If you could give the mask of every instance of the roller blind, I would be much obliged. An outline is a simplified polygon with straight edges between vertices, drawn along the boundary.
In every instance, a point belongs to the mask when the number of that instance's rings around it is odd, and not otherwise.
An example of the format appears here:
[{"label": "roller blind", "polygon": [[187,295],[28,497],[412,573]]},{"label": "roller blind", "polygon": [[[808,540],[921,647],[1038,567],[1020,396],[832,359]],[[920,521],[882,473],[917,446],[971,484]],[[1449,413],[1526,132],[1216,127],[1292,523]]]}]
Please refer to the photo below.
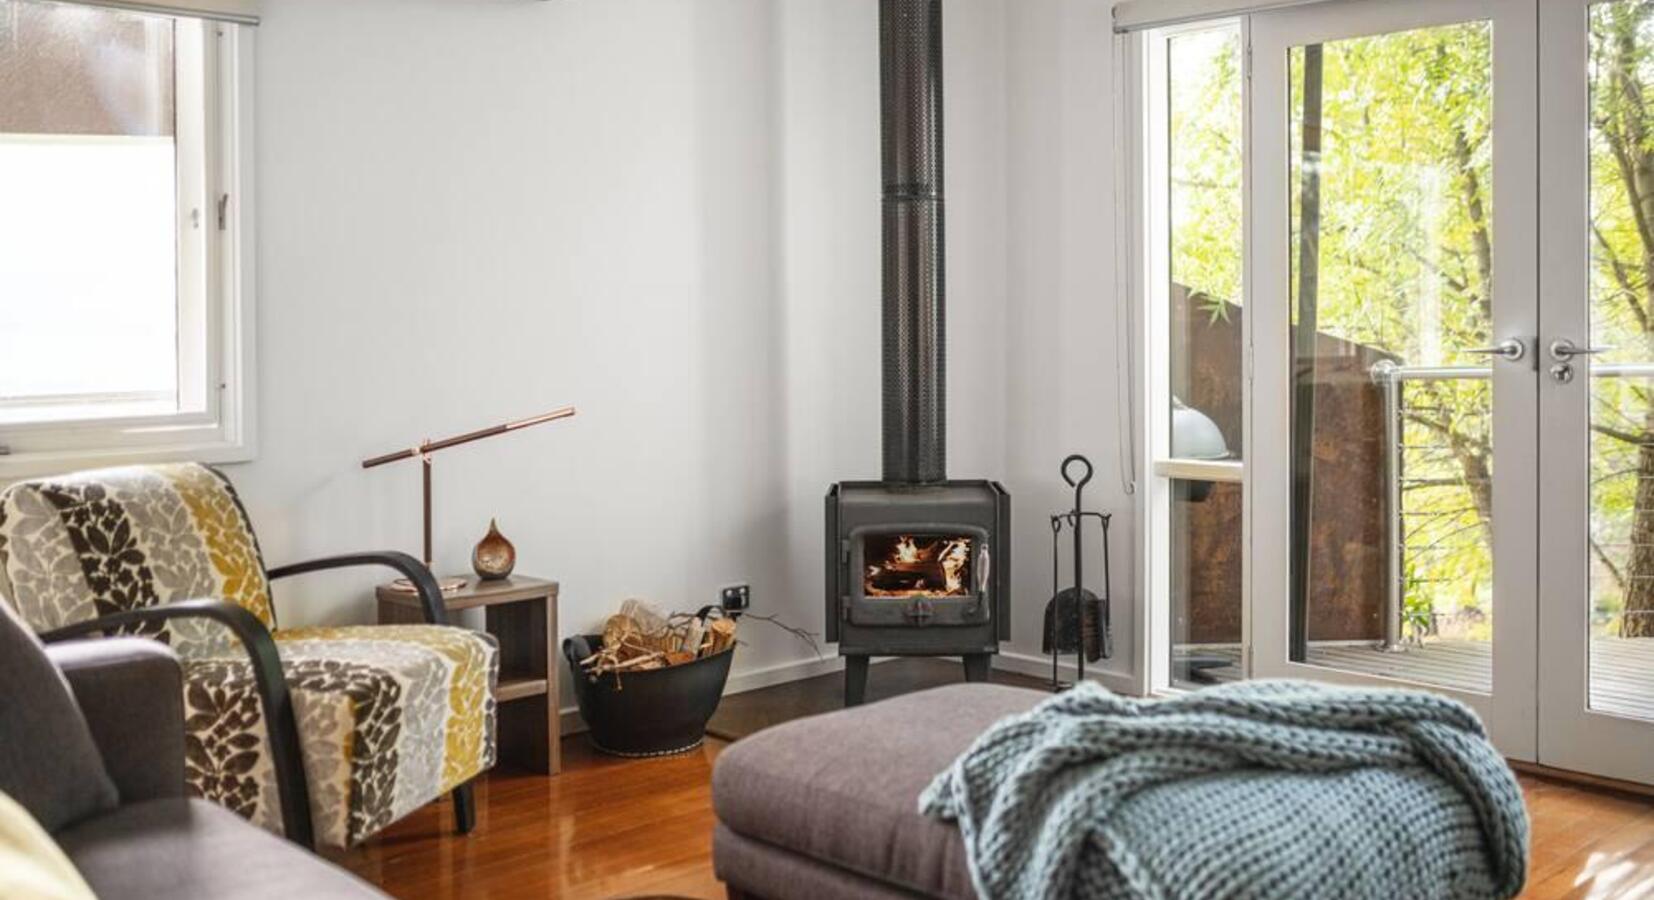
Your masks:
[{"label": "roller blind", "polygon": [[56,0],[66,2],[143,12],[187,16],[252,25],[259,24],[259,0],[129,0]]},{"label": "roller blind", "polygon": [[1208,19],[1226,18],[1264,11],[1325,1],[1321,0],[1124,0],[1113,6],[1114,31],[1123,33]]}]

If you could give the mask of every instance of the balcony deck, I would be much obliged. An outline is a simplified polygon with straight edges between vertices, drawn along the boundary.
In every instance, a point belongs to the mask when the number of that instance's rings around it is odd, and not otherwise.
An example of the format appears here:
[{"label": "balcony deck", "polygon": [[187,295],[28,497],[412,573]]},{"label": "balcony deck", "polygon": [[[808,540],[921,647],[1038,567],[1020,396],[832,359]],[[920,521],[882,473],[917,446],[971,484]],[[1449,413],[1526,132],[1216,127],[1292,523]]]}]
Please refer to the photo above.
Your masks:
[{"label": "balcony deck", "polygon": [[[1398,652],[1387,652],[1369,644],[1311,643],[1308,656],[1310,664],[1346,671],[1406,680],[1425,685],[1484,693],[1491,691],[1491,645],[1485,642],[1436,640]],[[1590,681],[1592,710],[1610,714],[1654,720],[1654,640],[1598,637],[1591,640],[1592,677]],[[1199,669],[1192,680],[1203,683],[1227,682],[1242,678],[1241,651],[1239,645],[1181,645],[1177,657],[1204,657],[1211,667]]]}]

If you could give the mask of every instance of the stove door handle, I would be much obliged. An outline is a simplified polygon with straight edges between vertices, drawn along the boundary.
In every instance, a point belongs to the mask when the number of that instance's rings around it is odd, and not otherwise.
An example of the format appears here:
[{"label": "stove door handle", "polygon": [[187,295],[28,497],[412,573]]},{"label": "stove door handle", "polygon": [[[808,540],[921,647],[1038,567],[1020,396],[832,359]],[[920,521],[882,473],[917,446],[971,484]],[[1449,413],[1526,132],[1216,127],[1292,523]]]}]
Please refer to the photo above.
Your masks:
[{"label": "stove door handle", "polygon": [[981,545],[980,562],[977,572],[977,584],[976,589],[979,594],[985,593],[988,585],[991,567],[991,555],[988,542],[984,540]]}]

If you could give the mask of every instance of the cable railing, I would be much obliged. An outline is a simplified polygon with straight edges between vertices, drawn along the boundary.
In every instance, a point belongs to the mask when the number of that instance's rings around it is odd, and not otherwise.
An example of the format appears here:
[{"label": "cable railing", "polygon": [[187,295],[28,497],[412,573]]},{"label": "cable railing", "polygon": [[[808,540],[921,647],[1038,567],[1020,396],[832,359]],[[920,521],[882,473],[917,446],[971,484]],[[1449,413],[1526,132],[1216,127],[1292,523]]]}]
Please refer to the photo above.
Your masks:
[{"label": "cable railing", "polygon": [[[1405,566],[1408,551],[1403,500],[1404,479],[1402,475],[1403,455],[1408,448],[1403,443],[1403,387],[1408,382],[1434,382],[1484,380],[1492,377],[1492,366],[1410,366],[1382,359],[1371,367],[1370,375],[1384,394],[1385,448],[1384,471],[1386,494],[1387,583],[1384,650],[1405,649],[1405,598],[1408,582]],[[1625,377],[1654,377],[1654,363],[1591,363],[1589,370],[1590,377],[1620,378]]]}]

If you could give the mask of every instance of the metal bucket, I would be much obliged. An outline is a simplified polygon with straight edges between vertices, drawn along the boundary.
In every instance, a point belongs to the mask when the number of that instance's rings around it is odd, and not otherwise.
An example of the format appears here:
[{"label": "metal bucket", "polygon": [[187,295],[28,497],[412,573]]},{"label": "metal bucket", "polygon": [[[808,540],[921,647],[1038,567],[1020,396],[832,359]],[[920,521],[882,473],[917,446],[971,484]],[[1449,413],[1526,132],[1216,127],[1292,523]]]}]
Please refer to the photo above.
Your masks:
[{"label": "metal bucket", "polygon": [[593,743],[601,752],[624,757],[660,756],[686,752],[699,746],[704,739],[705,727],[720,702],[733,658],[733,649],[687,663],[651,670],[599,675],[594,681],[580,666],[580,662],[602,647],[601,635],[582,635],[565,639],[562,649],[569,664],[580,714],[589,727]]}]

